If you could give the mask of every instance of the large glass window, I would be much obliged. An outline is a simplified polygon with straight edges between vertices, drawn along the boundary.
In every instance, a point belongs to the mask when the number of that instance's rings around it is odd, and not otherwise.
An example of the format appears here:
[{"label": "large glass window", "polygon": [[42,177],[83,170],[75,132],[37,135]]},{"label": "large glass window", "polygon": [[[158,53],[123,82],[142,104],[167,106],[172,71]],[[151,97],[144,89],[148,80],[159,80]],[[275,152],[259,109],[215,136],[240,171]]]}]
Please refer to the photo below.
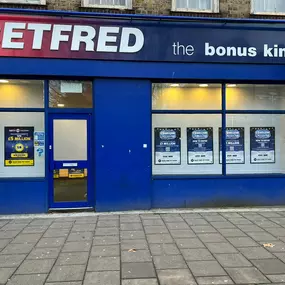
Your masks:
[{"label": "large glass window", "polygon": [[[153,139],[152,143],[153,157],[153,163],[152,167],[154,175],[181,175],[214,174],[222,174],[222,166],[219,162],[219,143],[218,136],[221,125],[221,95],[222,89],[220,84],[180,84],[176,83],[166,84],[153,84],[153,91],[152,104],[153,108],[152,123],[152,127]],[[207,110],[207,114],[201,114],[199,113]],[[214,110],[212,115],[210,110]]]},{"label": "large glass window", "polygon": [[83,81],[51,80],[49,83],[49,107],[58,108],[92,108],[93,103],[92,102],[92,81]]},{"label": "large glass window", "polygon": [[227,106],[227,110],[285,110],[285,85],[280,85],[248,84],[227,84],[226,97]]},{"label": "large glass window", "polygon": [[[200,175],[221,174],[226,175],[239,174],[285,174],[285,133],[284,129],[285,121],[285,89],[284,85],[270,84],[226,84],[222,95],[222,85],[216,84],[188,84],[165,83],[161,84],[153,84],[153,102],[152,127],[153,139],[152,143],[153,155],[153,175]],[[222,109],[222,101],[226,103]]]},{"label": "large glass window", "polygon": [[[285,128],[285,114],[228,114],[226,119],[227,125],[227,129],[241,130],[238,138],[236,137],[231,139],[232,145],[232,153],[235,157],[235,163],[231,163],[227,161],[227,174],[260,174],[264,173],[271,174],[285,173]],[[239,157],[244,157],[243,162],[239,161]],[[230,145],[227,150],[227,153],[230,152]]]},{"label": "large glass window", "polygon": [[43,81],[39,80],[14,80],[0,79],[0,107],[3,108],[44,108],[44,85]]},{"label": "large glass window", "polygon": [[153,110],[221,110],[221,84],[208,84],[204,83],[198,84],[186,84],[172,83],[170,84],[166,83],[160,84],[158,83],[153,85],[152,106]]}]

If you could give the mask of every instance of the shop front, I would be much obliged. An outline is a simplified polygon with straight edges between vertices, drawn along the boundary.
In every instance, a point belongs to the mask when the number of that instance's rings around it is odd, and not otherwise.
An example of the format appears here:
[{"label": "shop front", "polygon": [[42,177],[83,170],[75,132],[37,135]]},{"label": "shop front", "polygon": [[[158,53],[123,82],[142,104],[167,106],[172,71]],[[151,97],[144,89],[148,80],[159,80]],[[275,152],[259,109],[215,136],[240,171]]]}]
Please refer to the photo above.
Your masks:
[{"label": "shop front", "polygon": [[172,17],[117,15],[37,11],[0,10],[0,114],[0,195],[0,214],[25,213],[38,213],[66,209],[83,209],[106,211],[170,208],[285,205],[285,55],[284,26],[282,22],[218,19],[176,19]]}]

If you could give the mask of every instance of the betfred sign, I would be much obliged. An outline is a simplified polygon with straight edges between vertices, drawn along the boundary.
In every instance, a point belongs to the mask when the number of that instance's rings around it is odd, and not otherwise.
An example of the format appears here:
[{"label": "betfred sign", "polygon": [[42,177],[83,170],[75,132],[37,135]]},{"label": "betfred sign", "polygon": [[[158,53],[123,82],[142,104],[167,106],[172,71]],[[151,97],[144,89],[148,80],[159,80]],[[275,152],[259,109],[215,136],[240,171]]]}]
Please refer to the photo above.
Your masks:
[{"label": "betfred sign", "polygon": [[[51,51],[59,51],[65,42],[69,47],[70,51],[103,52],[136,53],[142,49],[144,42],[144,36],[141,30],[137,28],[112,26],[105,26],[95,27],[87,25],[53,24],[15,22],[6,22],[4,25],[4,29],[2,43],[2,49],[13,49],[11,50],[25,49],[25,44],[32,50],[42,50],[43,48],[47,48]],[[133,43],[130,43],[130,37],[134,37]]]},{"label": "betfred sign", "polygon": [[59,17],[53,17],[13,15],[0,15],[0,57],[22,57],[45,58],[80,59],[131,61],[178,62],[225,63],[258,63],[285,64],[285,49],[284,32],[281,27],[267,25],[266,29],[257,25],[246,28],[245,24],[240,25],[227,23],[215,24],[206,24],[194,22],[162,22],[121,19],[120,20],[110,19]]}]

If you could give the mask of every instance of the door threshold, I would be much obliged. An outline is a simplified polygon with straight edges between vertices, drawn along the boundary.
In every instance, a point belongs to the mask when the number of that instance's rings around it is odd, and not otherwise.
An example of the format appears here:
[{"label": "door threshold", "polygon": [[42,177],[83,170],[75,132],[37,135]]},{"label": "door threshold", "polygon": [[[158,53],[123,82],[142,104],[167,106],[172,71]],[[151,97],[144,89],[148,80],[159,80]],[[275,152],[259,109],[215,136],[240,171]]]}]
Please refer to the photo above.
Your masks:
[{"label": "door threshold", "polygon": [[92,207],[77,207],[75,208],[51,208],[47,211],[50,213],[57,213],[61,212],[65,213],[70,212],[95,212],[95,209]]}]

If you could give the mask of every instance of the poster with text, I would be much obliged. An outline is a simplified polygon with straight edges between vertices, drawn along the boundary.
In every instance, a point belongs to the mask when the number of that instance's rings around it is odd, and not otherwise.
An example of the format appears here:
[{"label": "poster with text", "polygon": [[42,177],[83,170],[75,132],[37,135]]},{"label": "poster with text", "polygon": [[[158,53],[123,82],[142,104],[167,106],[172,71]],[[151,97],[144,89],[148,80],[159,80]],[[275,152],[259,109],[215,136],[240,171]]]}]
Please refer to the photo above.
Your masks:
[{"label": "poster with text", "polygon": [[[244,140],[244,128],[242,127],[227,127],[226,130],[226,163],[229,164],[244,164],[245,162]],[[222,132],[220,127],[219,130],[219,134],[220,156],[220,163],[222,163]]]},{"label": "poster with text", "polygon": [[155,164],[158,165],[180,165],[181,163],[181,129],[179,128],[155,128],[154,130],[155,140],[154,145],[155,143]]},{"label": "poster with text", "polygon": [[72,168],[68,170],[68,177],[71,178],[83,178],[85,177],[84,173],[84,169],[76,169]]},{"label": "poster with text", "polygon": [[5,127],[5,157],[4,166],[34,166],[34,127]]},{"label": "poster with text", "polygon": [[196,127],[192,128],[187,128],[187,140],[188,160],[188,164],[213,164],[214,162],[213,151],[213,128],[209,127],[201,128],[203,127]]},{"label": "poster with text", "polygon": [[275,127],[251,127],[250,130],[250,163],[253,164],[271,163],[275,163]]}]

